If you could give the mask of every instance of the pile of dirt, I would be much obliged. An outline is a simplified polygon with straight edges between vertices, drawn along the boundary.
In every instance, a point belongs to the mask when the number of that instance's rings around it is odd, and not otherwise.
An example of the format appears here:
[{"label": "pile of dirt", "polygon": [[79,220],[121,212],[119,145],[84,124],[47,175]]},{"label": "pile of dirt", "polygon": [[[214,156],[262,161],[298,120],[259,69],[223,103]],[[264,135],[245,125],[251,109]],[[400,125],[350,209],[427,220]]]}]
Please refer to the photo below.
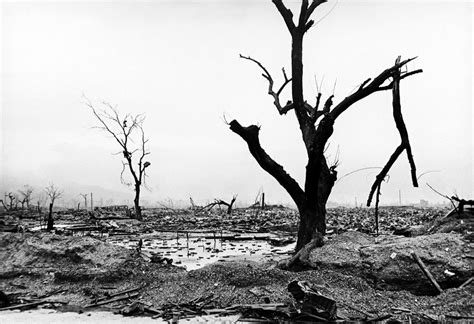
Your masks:
[{"label": "pile of dirt", "polygon": [[95,238],[87,236],[78,237],[70,236],[63,236],[46,233],[26,233],[22,234],[14,233],[1,233],[0,238],[0,246],[9,247],[0,251],[0,260],[2,260],[2,266],[0,270],[0,278],[16,277],[22,274],[33,276],[39,276],[53,273],[56,280],[72,280],[77,281],[95,278],[105,278],[110,279],[125,275],[127,271],[134,267],[130,263],[138,258],[133,256],[133,252],[124,248],[109,244]]},{"label": "pile of dirt", "polygon": [[463,234],[463,237],[471,242],[474,242],[474,210],[471,208],[467,208],[462,212],[458,212],[458,210],[454,209],[449,212],[445,216],[437,218],[433,221],[425,225],[424,226],[424,233],[428,234],[437,233],[447,233],[454,232]]},{"label": "pile of dirt", "polygon": [[371,281],[374,287],[392,290],[408,290],[415,294],[421,295],[436,293],[411,255],[412,251],[416,253],[422,260],[443,289],[457,287],[474,274],[472,260],[469,254],[472,249],[472,244],[464,240],[460,234],[448,233],[439,233],[431,235],[413,237],[389,236],[373,237],[363,233],[350,231],[340,235],[328,241],[324,247],[312,251],[310,255],[310,261],[321,268],[332,269],[350,274],[358,275]]},{"label": "pile of dirt", "polygon": [[394,314],[393,308],[407,309],[413,313],[424,313],[434,316],[450,314],[457,315],[469,312],[469,302],[471,295],[468,287],[461,289],[450,289],[438,296],[416,296],[407,291],[386,291],[374,288],[368,281],[355,273],[345,273],[331,269],[322,269],[294,272],[282,270],[271,264],[265,264],[250,262],[219,262],[190,272],[169,276],[164,280],[155,281],[156,285],[150,288],[148,294],[151,298],[146,302],[157,305],[184,303],[194,300],[202,296],[213,295],[213,299],[209,306],[216,308],[224,308],[230,305],[244,304],[281,303],[291,305],[294,301],[287,288],[288,283],[294,280],[304,280],[310,283],[323,295],[336,301],[338,306],[338,315],[350,319],[363,318],[368,312],[373,318],[392,313],[394,317],[403,318],[403,313],[399,317]]}]

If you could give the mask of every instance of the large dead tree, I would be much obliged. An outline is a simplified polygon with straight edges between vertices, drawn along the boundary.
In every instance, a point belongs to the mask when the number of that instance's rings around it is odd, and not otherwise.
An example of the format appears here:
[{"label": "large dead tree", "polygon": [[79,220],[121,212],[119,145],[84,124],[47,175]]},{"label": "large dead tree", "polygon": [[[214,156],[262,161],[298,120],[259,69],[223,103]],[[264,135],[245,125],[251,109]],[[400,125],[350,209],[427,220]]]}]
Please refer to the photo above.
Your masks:
[{"label": "large dead tree", "polygon": [[[117,153],[123,157],[122,164],[122,169],[120,178],[123,185],[133,186],[135,192],[134,203],[135,215],[135,219],[142,220],[142,216],[140,204],[140,198],[141,186],[145,185],[146,169],[152,164],[144,160],[146,156],[150,154],[147,148],[148,139],[145,138],[143,127],[145,116],[128,114],[123,117],[121,117],[116,109],[109,103],[103,102],[104,109],[100,110],[96,109],[88,99],[85,103],[92,111],[94,115],[99,121],[101,126],[97,127],[109,133],[119,145],[121,147],[121,151]],[[127,181],[124,175],[127,169],[132,177],[133,182]]]},{"label": "large dead tree", "polygon": [[[415,58],[403,60],[397,59],[394,65],[386,69],[374,78],[369,78],[361,83],[359,87],[351,94],[336,104],[333,103],[334,96],[329,94],[322,105],[323,94],[319,92],[316,96],[314,104],[310,104],[305,98],[303,92],[303,39],[306,32],[313,26],[314,22],[310,18],[315,9],[326,0],[302,1],[298,19],[294,21],[292,11],[280,0],[271,0],[283,18],[292,40],[291,53],[291,74],[289,78],[283,68],[283,76],[284,80],[281,86],[276,89],[274,79],[262,63],[251,57],[240,55],[244,59],[256,64],[263,71],[262,75],[268,82],[268,94],[272,96],[277,112],[282,116],[293,109],[296,116],[306,150],[308,162],[307,161],[304,189],[285,171],[283,167],[270,157],[260,145],[259,136],[260,127],[253,125],[244,127],[237,120],[233,120],[229,123],[230,129],[241,137],[247,144],[250,152],[260,166],[277,180],[282,187],[287,191],[297,206],[300,217],[296,252],[314,239],[321,244],[323,236],[326,230],[326,203],[337,178],[336,165],[328,165],[324,153],[328,141],[333,132],[334,125],[337,118],[355,103],[376,92],[388,90],[393,90],[393,113],[396,125],[402,139],[401,143],[376,179],[372,188],[368,202],[369,206],[375,190],[379,188],[388,171],[400,154],[405,150],[411,165],[413,186],[417,186],[415,166],[405,125],[402,117],[399,96],[399,84],[400,80],[423,70],[407,71],[402,72],[402,68]],[[280,96],[285,87],[291,83],[291,99],[285,104],[281,103]]]}]

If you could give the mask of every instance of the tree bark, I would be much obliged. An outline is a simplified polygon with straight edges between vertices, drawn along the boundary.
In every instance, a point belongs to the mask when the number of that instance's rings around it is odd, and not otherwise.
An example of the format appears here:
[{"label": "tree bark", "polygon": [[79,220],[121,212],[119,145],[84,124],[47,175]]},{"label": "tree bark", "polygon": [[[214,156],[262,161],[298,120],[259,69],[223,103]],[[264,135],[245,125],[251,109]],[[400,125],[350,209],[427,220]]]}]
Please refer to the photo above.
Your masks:
[{"label": "tree bark", "polygon": [[135,196],[134,200],[135,216],[136,219],[141,221],[142,219],[141,208],[139,204],[140,190],[140,184],[136,184],[135,187]]},{"label": "tree bark", "polygon": [[233,204],[234,204],[236,200],[236,196],[234,196],[231,201],[229,205],[228,203],[227,214],[230,215],[232,214]]},{"label": "tree bark", "polygon": [[47,223],[47,230],[50,231],[54,229],[54,223],[52,215],[53,203],[50,203],[49,207],[49,211]]},{"label": "tree bark", "polygon": [[[325,235],[326,229],[326,204],[331,192],[337,177],[337,172],[334,170],[329,168],[323,155],[320,159],[320,170],[318,179],[307,179],[307,182],[311,180],[314,185],[318,187],[316,196],[311,196],[307,195],[307,198],[303,204],[297,205],[300,217],[300,221],[298,233],[298,238],[296,247],[296,251],[298,251],[314,239],[317,234]],[[315,176],[314,172],[311,176]]]}]

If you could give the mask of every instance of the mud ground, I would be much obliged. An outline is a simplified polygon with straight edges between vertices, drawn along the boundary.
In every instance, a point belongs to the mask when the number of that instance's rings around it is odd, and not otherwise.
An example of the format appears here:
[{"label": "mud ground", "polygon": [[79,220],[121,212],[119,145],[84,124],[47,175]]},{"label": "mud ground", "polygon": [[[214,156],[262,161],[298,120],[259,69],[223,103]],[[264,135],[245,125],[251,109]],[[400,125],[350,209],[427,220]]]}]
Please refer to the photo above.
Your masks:
[{"label": "mud ground", "polygon": [[[190,302],[204,296],[212,296],[207,308],[224,308],[234,304],[287,303],[291,305],[293,301],[287,290],[287,284],[293,280],[305,280],[313,284],[320,293],[335,300],[338,306],[338,315],[346,319],[367,319],[368,315],[375,317],[391,314],[393,319],[426,322],[443,319],[470,318],[474,315],[473,291],[472,284],[462,288],[450,287],[438,296],[418,295],[406,290],[391,290],[375,285],[373,279],[362,274],[356,267],[352,274],[347,267],[328,266],[329,262],[321,261],[316,269],[298,272],[285,271],[278,268],[275,262],[260,263],[254,262],[219,262],[188,272],[181,268],[170,265],[147,262],[134,251],[109,244],[97,237],[87,236],[67,236],[59,230],[60,234],[39,232],[33,233],[0,233],[0,258],[2,265],[0,272],[0,290],[14,298],[15,302],[46,298],[50,301],[57,301],[56,308],[63,311],[83,312],[88,304],[105,295],[131,288],[142,286],[135,300],[154,308]],[[230,220],[219,214],[211,217],[216,227],[226,222],[234,226],[237,222],[245,230],[260,230],[264,227],[292,228],[293,215],[284,210],[277,209],[259,216],[243,213],[244,217],[233,216]],[[330,240],[338,236],[336,232],[368,228],[369,220],[360,211],[346,227],[339,224],[351,213],[343,209],[337,225],[330,221],[334,233]],[[447,211],[425,212],[417,211],[414,215],[411,211],[413,225],[425,224],[427,232]],[[170,225],[174,217],[189,218],[188,227],[197,227],[206,217],[194,218],[174,212],[168,215]],[[142,223],[127,228],[132,232],[154,228],[157,219],[147,219]],[[128,301],[121,301],[92,309],[96,310],[119,311]],[[473,247],[468,239],[471,232],[464,227],[462,237],[467,247]],[[384,232],[390,232],[398,223],[392,219],[383,228]],[[409,218],[401,213],[400,222],[405,224]],[[35,223],[27,218],[24,224]]]}]

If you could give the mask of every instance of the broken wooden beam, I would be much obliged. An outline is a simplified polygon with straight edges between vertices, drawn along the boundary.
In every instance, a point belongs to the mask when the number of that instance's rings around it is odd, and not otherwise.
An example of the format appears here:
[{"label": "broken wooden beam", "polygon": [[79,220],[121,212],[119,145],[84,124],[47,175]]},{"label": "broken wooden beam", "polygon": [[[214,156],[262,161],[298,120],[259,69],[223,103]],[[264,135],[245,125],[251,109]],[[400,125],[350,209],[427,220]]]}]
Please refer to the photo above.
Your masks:
[{"label": "broken wooden beam", "polygon": [[417,263],[425,275],[436,289],[439,293],[442,293],[443,291],[433,276],[425,265],[419,257],[415,252],[411,252],[411,254],[414,259]]}]

